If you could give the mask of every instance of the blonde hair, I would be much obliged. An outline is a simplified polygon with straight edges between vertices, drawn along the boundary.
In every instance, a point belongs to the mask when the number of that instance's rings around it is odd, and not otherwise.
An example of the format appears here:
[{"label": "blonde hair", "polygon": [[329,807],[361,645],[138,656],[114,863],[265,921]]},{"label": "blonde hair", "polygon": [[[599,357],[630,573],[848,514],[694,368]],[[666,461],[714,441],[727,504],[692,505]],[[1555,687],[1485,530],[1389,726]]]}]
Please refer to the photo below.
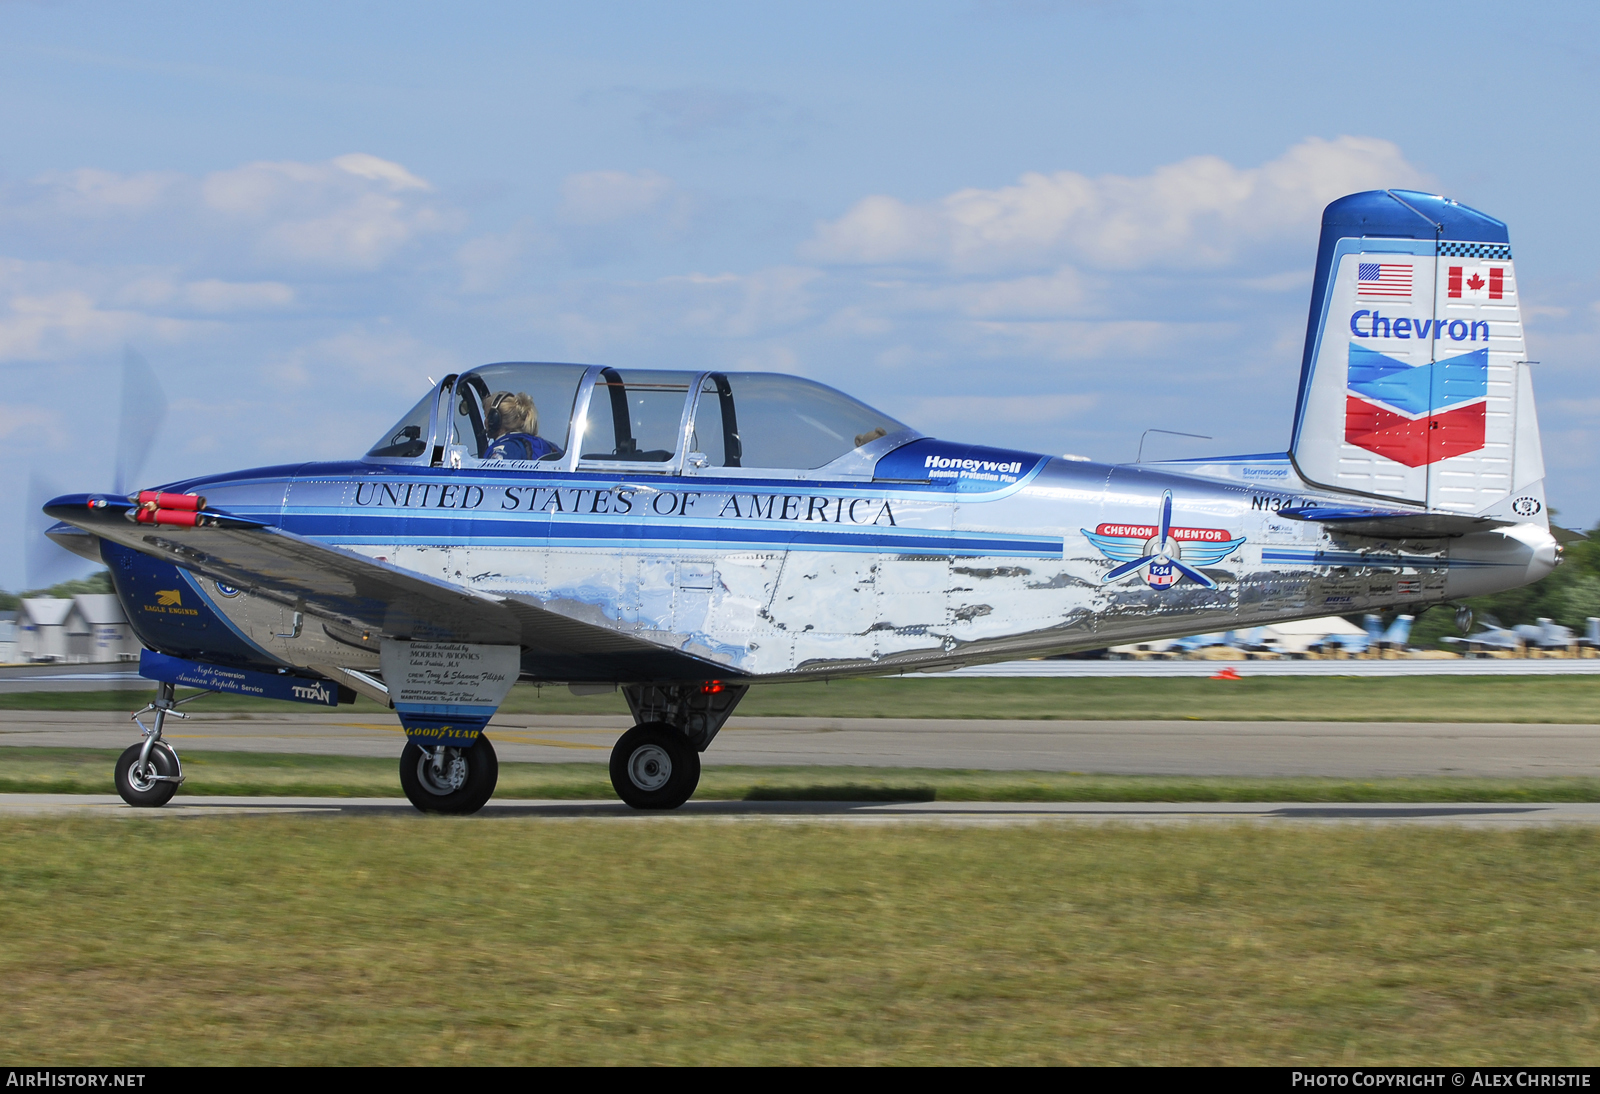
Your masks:
[{"label": "blonde hair", "polygon": [[533,400],[526,393],[503,391],[492,394],[487,409],[499,412],[499,430],[496,436],[519,432],[537,435],[538,427],[538,413]]}]

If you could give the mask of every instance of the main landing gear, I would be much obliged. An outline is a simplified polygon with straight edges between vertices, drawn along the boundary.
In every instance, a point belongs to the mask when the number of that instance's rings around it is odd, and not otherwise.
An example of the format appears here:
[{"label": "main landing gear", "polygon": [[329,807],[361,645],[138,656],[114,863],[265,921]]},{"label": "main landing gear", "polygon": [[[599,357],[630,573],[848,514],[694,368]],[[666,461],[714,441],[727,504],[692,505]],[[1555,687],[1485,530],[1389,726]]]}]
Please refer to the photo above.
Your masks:
[{"label": "main landing gear", "polygon": [[474,745],[465,748],[440,745],[424,747],[408,740],[400,760],[400,780],[406,796],[417,809],[427,813],[466,815],[478,812],[491,797],[497,783],[498,773],[497,756],[486,735],[480,733]]},{"label": "main landing gear", "polygon": [[620,738],[612,751],[609,768],[612,785],[623,802],[637,809],[672,810],[688,801],[697,787],[701,772],[700,754],[708,747],[748,687],[711,682],[702,684],[662,686],[634,685],[623,689],[637,724]]},{"label": "main landing gear", "polygon": [[[161,737],[167,716],[186,718],[186,714],[175,709],[175,686],[170,683],[161,683],[155,700],[132,716],[146,738],[142,744],[132,745],[122,753],[115,765],[114,776],[117,791],[124,801],[134,807],[157,807],[165,805],[174,795],[184,778],[176,751]],[[153,726],[146,727],[140,716],[154,712]]]},{"label": "main landing gear", "polygon": [[682,732],[666,723],[637,724],[620,738],[611,753],[610,776],[614,788],[623,802],[637,809],[675,809],[687,801],[697,787],[701,772],[700,755]]}]

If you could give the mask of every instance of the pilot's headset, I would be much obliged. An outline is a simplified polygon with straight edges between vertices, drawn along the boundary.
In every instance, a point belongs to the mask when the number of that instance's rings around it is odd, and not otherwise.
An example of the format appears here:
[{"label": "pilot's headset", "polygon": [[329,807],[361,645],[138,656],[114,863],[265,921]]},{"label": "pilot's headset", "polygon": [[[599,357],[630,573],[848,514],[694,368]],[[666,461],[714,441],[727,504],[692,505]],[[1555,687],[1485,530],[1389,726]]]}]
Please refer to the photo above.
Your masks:
[{"label": "pilot's headset", "polygon": [[487,403],[485,426],[492,437],[513,433],[537,433],[537,410],[532,400],[526,393],[502,391],[493,394]]},{"label": "pilot's headset", "polygon": [[501,435],[504,431],[502,427],[503,418],[501,406],[505,401],[513,397],[513,393],[506,391],[492,393],[486,405],[485,416],[485,429],[491,437]]}]

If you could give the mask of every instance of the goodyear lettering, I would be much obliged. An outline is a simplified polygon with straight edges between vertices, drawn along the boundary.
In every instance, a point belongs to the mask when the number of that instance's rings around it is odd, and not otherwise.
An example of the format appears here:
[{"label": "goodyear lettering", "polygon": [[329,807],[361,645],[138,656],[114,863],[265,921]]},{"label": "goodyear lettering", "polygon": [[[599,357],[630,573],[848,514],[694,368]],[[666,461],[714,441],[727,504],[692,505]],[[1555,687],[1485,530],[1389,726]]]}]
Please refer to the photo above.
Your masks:
[{"label": "goodyear lettering", "polygon": [[476,740],[480,734],[480,730],[446,725],[437,727],[427,726],[412,727],[405,730],[407,736],[413,738],[464,738],[470,740]]},{"label": "goodyear lettering", "polygon": [[1384,316],[1377,310],[1360,309],[1352,314],[1349,323],[1350,332],[1358,338],[1411,339],[1425,340],[1430,338],[1477,342],[1480,336],[1486,343],[1490,338],[1490,325],[1488,321],[1416,319],[1406,317],[1392,318]]}]

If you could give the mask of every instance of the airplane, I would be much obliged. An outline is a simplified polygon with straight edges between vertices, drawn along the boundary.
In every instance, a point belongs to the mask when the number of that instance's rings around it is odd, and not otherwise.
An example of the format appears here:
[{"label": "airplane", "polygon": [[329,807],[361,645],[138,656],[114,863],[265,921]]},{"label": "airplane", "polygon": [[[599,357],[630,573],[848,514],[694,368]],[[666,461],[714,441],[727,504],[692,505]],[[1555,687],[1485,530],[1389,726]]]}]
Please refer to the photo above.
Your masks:
[{"label": "airplane", "polygon": [[[1527,649],[1568,649],[1580,641],[1570,628],[1556,623],[1548,617],[1539,617],[1535,624],[1519,624],[1509,628],[1502,627],[1492,616],[1487,616],[1482,624],[1483,630],[1463,637],[1445,636],[1444,641],[1467,646],[1469,651],[1501,650],[1520,651]],[[1592,623],[1588,630],[1592,633],[1596,630]]]},{"label": "airplane", "polygon": [[1493,616],[1486,616],[1480,623],[1482,630],[1465,636],[1444,636],[1443,641],[1467,646],[1468,654],[1490,650],[1522,651],[1526,640],[1517,628],[1503,628]]},{"label": "airplane", "polygon": [[133,493],[67,494],[46,503],[52,540],[104,564],[145,651],[139,669],[159,690],[137,718],[144,735],[116,763],[118,792],[136,807],[165,804],[185,776],[164,730],[180,686],[333,706],[363,694],[394,710],[406,736],[399,768],[407,798],[423,812],[472,814],[493,794],[499,765],[485,728],[517,680],[567,684],[579,693],[620,688],[635,720],[609,756],[616,794],[636,809],[676,809],[695,792],[703,753],[752,686],[935,670],[1351,612],[1422,607],[1524,585],[1549,574],[1561,556],[1545,512],[1542,458],[1507,225],[1455,201],[1417,191],[1375,190],[1337,199],[1325,209],[1288,451],[1117,466],[935,439],[839,391],[793,375],[502,362],[443,377],[359,458],[204,475]]}]

